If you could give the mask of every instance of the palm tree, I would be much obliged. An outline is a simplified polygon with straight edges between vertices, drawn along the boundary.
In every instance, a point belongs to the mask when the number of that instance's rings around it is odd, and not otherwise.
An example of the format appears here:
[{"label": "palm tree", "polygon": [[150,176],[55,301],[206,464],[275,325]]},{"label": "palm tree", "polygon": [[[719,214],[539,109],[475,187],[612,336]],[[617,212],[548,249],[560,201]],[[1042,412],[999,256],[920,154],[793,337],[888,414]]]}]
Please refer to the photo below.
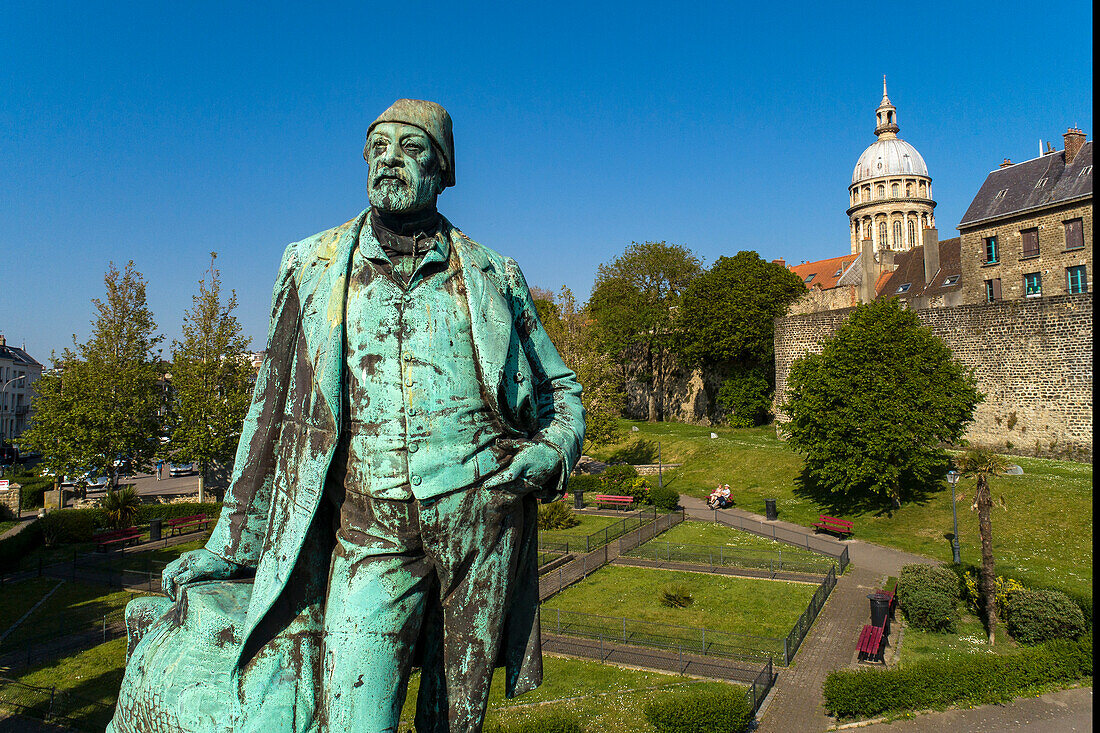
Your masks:
[{"label": "palm tree", "polygon": [[137,515],[141,501],[131,484],[114,491],[108,490],[103,498],[101,507],[107,516],[110,526],[114,529],[122,529],[131,526]]},{"label": "palm tree", "polygon": [[975,496],[972,508],[978,512],[981,549],[980,591],[986,614],[989,645],[994,645],[997,619],[995,600],[995,575],[992,539],[991,514],[993,499],[990,487],[990,480],[993,476],[1004,475],[1010,465],[1004,456],[990,451],[970,449],[956,459],[956,466],[962,476],[976,478]]}]

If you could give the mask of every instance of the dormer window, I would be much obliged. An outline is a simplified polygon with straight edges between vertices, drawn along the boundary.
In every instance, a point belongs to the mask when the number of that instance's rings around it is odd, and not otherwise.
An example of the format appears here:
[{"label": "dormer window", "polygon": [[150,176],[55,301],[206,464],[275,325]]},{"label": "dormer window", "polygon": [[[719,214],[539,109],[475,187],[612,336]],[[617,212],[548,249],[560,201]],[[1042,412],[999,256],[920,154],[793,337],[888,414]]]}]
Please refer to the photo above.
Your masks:
[{"label": "dormer window", "polygon": [[901,285],[896,289],[896,293],[900,294],[908,292],[911,286],[911,283],[906,283]]}]

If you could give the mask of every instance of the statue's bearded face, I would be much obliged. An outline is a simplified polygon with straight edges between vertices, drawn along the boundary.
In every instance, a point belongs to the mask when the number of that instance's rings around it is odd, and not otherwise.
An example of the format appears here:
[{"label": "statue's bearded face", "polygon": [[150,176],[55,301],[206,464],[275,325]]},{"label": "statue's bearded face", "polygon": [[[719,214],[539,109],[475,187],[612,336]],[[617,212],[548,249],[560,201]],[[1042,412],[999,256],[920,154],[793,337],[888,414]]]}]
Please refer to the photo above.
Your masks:
[{"label": "statue's bearded face", "polygon": [[371,132],[367,145],[367,158],[369,169],[367,191],[371,205],[384,212],[400,214],[417,212],[433,205],[437,196],[443,189],[440,161],[429,137],[419,128],[408,124],[387,122],[376,125]]}]

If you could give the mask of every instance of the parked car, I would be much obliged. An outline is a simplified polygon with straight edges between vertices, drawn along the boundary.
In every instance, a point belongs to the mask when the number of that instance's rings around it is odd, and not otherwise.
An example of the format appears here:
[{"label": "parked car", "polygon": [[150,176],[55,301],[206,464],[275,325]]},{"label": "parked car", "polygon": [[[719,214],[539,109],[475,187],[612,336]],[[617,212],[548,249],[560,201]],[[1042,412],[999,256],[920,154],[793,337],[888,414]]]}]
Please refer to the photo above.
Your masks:
[{"label": "parked car", "polygon": [[173,477],[193,474],[195,471],[195,467],[193,463],[187,462],[189,463],[169,463],[169,475]]},{"label": "parked car", "polygon": [[106,489],[109,485],[109,478],[105,476],[97,476],[89,471],[74,477],[66,475],[59,485],[66,488],[73,487],[82,487],[87,490],[95,490]]},{"label": "parked car", "polygon": [[133,459],[121,456],[112,463],[118,475],[130,475],[134,473],[135,463]]}]

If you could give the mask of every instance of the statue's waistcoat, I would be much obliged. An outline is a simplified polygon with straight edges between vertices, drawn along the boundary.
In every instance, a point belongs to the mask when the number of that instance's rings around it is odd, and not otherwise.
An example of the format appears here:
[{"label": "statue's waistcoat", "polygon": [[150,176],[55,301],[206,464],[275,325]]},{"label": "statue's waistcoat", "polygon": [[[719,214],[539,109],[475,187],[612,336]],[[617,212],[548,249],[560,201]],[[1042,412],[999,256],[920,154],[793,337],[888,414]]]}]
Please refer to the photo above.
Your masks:
[{"label": "statue's waistcoat", "polygon": [[364,226],[350,265],[345,317],[345,402],[343,435],[332,468],[341,494],[403,500],[415,497],[423,500],[472,485],[495,469],[498,463],[491,447],[500,432],[485,402],[476,366],[464,278],[448,243],[440,237],[419,264],[406,285],[392,274],[368,226]]}]

